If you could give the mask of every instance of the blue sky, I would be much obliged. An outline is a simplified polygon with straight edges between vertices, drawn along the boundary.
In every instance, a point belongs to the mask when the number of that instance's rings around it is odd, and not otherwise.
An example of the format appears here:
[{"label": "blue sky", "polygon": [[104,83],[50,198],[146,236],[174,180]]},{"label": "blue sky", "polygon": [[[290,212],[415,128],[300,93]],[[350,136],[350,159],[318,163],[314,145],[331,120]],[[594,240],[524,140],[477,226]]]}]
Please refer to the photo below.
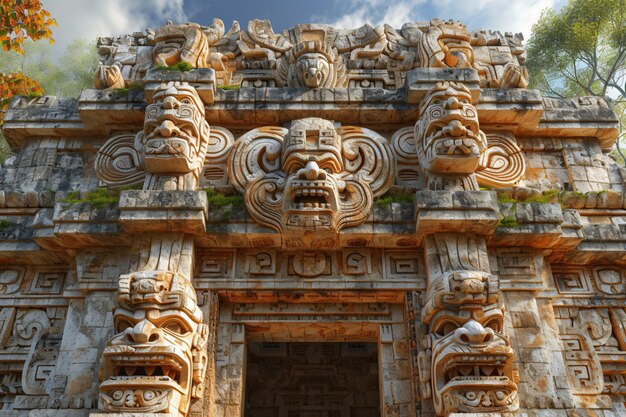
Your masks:
[{"label": "blue sky", "polygon": [[460,20],[471,30],[482,28],[513,32],[522,32],[527,40],[533,23],[537,20],[542,10],[547,7],[559,9],[567,0],[338,0],[190,0],[41,0],[44,5],[58,21],[59,27],[53,32],[57,43],[55,49],[60,52],[75,38],[94,39],[98,36],[130,33],[150,27],[154,29],[169,20],[178,23],[190,21],[208,25],[216,17],[222,19],[227,29],[235,19],[245,28],[248,21],[255,18],[269,18],[276,32],[300,23],[325,23],[344,28],[355,28],[366,22],[375,25],[386,23],[398,28],[406,21],[423,21],[435,18]]}]

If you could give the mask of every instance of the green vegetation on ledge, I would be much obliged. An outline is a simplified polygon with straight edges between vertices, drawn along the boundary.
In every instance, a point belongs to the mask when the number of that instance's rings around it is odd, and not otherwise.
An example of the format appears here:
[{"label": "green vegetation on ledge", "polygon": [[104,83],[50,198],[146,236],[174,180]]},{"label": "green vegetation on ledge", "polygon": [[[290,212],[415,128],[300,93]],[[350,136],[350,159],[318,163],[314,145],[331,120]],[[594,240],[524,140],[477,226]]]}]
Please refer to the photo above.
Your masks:
[{"label": "green vegetation on ledge", "polygon": [[206,192],[209,206],[216,207],[220,207],[231,206],[234,208],[240,208],[244,207],[244,200],[242,195],[226,195],[222,193],[217,192],[214,188],[207,188],[203,190]]},{"label": "green vegetation on ledge", "polygon": [[389,207],[393,203],[411,203],[415,202],[415,195],[413,192],[412,194],[408,194],[388,195],[382,196],[376,199],[375,203],[381,208],[385,208]]},{"label": "green vegetation on ledge", "polygon": [[60,200],[61,202],[69,205],[73,205],[81,203],[90,203],[95,208],[103,208],[111,204],[118,203],[119,201],[119,196],[111,194],[107,188],[97,188],[86,193],[84,197],[80,199],[80,191],[69,192],[66,197]]},{"label": "green vegetation on ledge", "polygon": [[171,66],[158,65],[156,68],[163,70],[176,71],[184,72],[192,70],[194,68],[187,62],[181,62],[183,61]]},{"label": "green vegetation on ledge", "polygon": [[0,219],[0,230],[3,230],[9,227],[11,223],[6,219],[2,219],[1,221]]},{"label": "green vegetation on ledge", "polygon": [[230,84],[226,85],[218,86],[218,88],[225,90],[237,90],[241,88],[241,85],[239,84]]}]

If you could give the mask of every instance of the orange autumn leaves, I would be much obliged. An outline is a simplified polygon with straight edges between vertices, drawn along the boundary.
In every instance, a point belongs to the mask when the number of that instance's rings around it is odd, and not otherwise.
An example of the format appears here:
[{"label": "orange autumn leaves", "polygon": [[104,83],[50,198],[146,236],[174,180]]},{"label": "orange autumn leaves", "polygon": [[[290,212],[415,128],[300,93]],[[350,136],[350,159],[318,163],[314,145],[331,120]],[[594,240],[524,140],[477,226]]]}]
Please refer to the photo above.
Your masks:
[{"label": "orange autumn leaves", "polygon": [[[47,38],[53,44],[51,26],[57,26],[56,20],[51,17],[49,12],[45,10],[39,0],[3,0],[0,4],[0,42],[4,51],[14,51],[20,54],[24,54],[24,42],[27,38],[35,41]],[[8,74],[0,71],[0,126],[5,112],[13,95],[43,95],[43,90],[38,82],[20,72]]]}]

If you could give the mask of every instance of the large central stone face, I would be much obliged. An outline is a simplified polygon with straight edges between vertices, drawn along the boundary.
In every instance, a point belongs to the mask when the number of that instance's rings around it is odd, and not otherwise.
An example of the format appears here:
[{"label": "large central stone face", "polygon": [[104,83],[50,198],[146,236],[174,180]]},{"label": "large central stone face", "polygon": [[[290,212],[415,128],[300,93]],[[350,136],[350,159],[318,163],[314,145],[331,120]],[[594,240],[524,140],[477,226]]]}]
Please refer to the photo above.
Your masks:
[{"label": "large central stone face", "polygon": [[100,63],[94,75],[96,90],[86,89],[79,99],[19,97],[12,102],[4,118],[3,133],[14,152],[0,172],[0,417],[201,417],[460,417],[464,416],[622,417],[626,392],[626,204],[626,174],[608,155],[619,131],[618,119],[601,98],[550,99],[529,88],[521,35],[468,28],[457,22],[432,21],[341,29],[322,24],[300,24],[276,34],[267,19],[227,28],[216,18],[210,26],[185,22],[97,41]]}]

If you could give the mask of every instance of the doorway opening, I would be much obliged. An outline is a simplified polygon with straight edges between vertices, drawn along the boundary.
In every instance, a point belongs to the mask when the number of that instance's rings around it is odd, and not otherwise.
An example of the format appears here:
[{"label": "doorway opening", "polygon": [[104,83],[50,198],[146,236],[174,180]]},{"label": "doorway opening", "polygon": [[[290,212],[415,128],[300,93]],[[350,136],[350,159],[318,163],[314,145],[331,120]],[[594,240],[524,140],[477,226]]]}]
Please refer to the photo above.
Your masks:
[{"label": "doorway opening", "polygon": [[247,348],[245,400],[245,417],[380,417],[379,394],[378,349],[377,343],[285,343],[249,342]]}]

